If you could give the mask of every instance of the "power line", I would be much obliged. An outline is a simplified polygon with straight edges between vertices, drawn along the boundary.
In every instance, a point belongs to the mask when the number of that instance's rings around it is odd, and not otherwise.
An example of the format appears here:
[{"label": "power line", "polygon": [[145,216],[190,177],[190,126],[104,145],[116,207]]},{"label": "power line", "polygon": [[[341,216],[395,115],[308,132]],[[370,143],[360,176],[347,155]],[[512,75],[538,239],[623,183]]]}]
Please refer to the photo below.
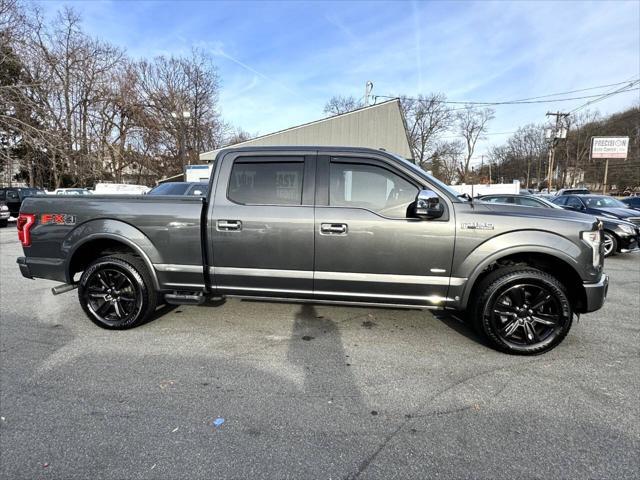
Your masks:
[{"label": "power line", "polygon": [[[522,100],[518,100],[495,102],[479,102],[471,101],[467,102],[463,101],[439,101],[439,103],[448,104],[466,105],[475,107],[490,106],[515,105],[522,104],[543,104],[579,100],[597,98],[602,96],[604,94],[594,94],[596,95],[591,95],[575,97],[570,97],[547,100],[534,100],[528,101]],[[640,90],[640,88],[629,88],[632,84],[605,95],[610,96],[616,94]],[[388,99],[399,98],[396,96],[391,96],[377,95],[376,98],[384,98]],[[408,97],[403,97],[410,100],[419,100],[418,98]],[[586,103],[588,104],[594,103],[594,101]]]},{"label": "power line", "polygon": [[[640,90],[640,88],[630,88],[640,83],[640,80],[635,80],[630,82],[628,81],[611,84],[604,86],[592,87],[571,91],[521,99],[502,101],[487,102],[473,101],[461,101],[439,100],[438,103],[458,105],[487,106],[512,105],[515,104],[531,104],[552,103],[564,101],[568,101],[588,99],[602,97],[603,93],[597,94],[573,97],[559,98],[554,99],[540,100],[541,99],[564,94],[601,88],[608,86],[619,85],[625,85],[613,92],[609,92],[605,95],[611,95],[631,91]],[[397,96],[377,95],[373,98],[387,98],[385,99],[399,98]],[[413,97],[403,97],[409,100],[420,100],[419,98]]]},{"label": "power line", "polygon": [[595,99],[596,100],[589,101],[582,105],[574,109],[569,113],[574,113],[579,110],[587,106],[610,97],[614,95],[628,91],[639,90],[638,88],[630,88],[635,85],[640,84],[640,80],[636,80],[629,83],[626,87],[622,87],[598,96],[600,97]]}]

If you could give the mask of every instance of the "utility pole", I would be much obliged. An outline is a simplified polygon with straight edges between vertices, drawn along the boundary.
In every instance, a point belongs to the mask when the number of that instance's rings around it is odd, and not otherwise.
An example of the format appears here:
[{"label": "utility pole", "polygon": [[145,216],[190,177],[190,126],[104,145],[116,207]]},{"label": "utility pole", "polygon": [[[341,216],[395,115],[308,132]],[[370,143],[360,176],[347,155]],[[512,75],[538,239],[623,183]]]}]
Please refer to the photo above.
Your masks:
[{"label": "utility pole", "polygon": [[555,148],[559,139],[566,139],[568,129],[561,124],[561,119],[566,118],[571,114],[567,113],[562,113],[558,111],[556,112],[547,112],[545,116],[555,116],[555,127],[552,133],[549,128],[546,135],[548,139],[551,139],[551,143],[549,153],[547,184],[547,190],[549,194],[552,188],[554,164],[555,160]]}]

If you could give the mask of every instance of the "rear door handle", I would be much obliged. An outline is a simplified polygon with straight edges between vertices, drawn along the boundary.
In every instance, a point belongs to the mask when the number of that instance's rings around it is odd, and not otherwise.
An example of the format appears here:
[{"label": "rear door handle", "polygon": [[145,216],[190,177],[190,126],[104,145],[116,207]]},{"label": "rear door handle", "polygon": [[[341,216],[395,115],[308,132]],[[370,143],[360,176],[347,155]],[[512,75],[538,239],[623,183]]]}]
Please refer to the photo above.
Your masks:
[{"label": "rear door handle", "polygon": [[217,229],[220,231],[240,231],[242,228],[242,222],[238,220],[217,220]]},{"label": "rear door handle", "polygon": [[346,235],[348,231],[348,226],[345,224],[338,224],[334,223],[330,224],[326,223],[322,223],[320,229],[320,233],[327,235]]}]

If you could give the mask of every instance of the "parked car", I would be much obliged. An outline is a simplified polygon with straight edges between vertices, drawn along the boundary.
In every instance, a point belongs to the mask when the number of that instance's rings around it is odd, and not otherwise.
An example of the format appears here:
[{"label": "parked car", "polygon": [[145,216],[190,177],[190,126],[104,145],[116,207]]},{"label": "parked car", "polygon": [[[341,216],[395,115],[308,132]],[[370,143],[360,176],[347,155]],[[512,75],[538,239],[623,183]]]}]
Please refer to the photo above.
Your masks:
[{"label": "parked car", "polygon": [[21,205],[24,199],[30,196],[41,195],[46,195],[45,191],[37,188],[21,187],[6,187],[4,188],[0,188],[0,201],[4,201],[9,209],[11,216],[18,217]]},{"label": "parked car", "polygon": [[619,200],[626,205],[626,208],[632,208],[630,209],[640,210],[640,196],[630,196]]},{"label": "parked car", "polygon": [[94,194],[107,195],[143,195],[147,193],[150,189],[149,187],[142,185],[126,184],[104,183],[99,183],[95,185]]},{"label": "parked car", "polygon": [[4,228],[8,225],[8,221],[10,217],[9,207],[7,205],[4,201],[0,201],[0,228]]},{"label": "parked car", "polygon": [[58,195],[91,195],[93,192],[85,188],[57,188],[53,193],[53,194]]},{"label": "parked car", "polygon": [[535,195],[509,194],[489,194],[489,195],[478,196],[478,200],[491,203],[497,203],[535,207],[544,207],[549,208],[550,205],[554,208],[559,208],[541,195],[533,196]]},{"label": "parked car", "polygon": [[562,189],[558,190],[555,194],[556,196],[569,195],[586,195],[591,194],[590,190],[589,190],[585,188],[565,188],[567,189]]},{"label": "parked car", "polygon": [[[603,215],[595,215],[603,222],[604,246],[604,250],[605,258],[620,253],[626,253],[632,251],[638,250],[640,243],[640,227],[630,222],[614,218],[610,218]],[[544,198],[537,196],[509,195],[504,194],[480,196],[480,200],[495,203],[513,204],[532,207],[554,208],[559,209],[563,208],[568,209],[572,208],[565,206],[560,206]]]},{"label": "parked car", "polygon": [[148,192],[148,195],[176,195],[199,196],[206,196],[208,191],[208,183],[198,182],[167,182],[157,186]]},{"label": "parked car", "polygon": [[637,210],[630,209],[626,204],[612,197],[603,195],[565,195],[551,200],[556,204],[562,207],[566,207],[569,209],[601,217],[621,219],[632,223],[636,225],[640,225],[640,215]]},{"label": "parked car", "polygon": [[207,197],[150,195],[135,197],[31,197],[23,204],[17,231],[25,254],[17,260],[23,275],[66,282],[53,290],[57,294],[77,288],[80,304],[91,321],[106,329],[126,329],[145,323],[154,313],[159,302],[198,304],[215,295],[311,302],[461,310],[496,349],[515,354],[537,354],[552,349],[564,339],[572,325],[574,314],[598,310],[604,304],[609,278],[603,273],[602,224],[591,216],[556,209],[530,208],[470,201],[408,161],[384,151],[363,148],[297,147],[244,147],[224,149],[217,155]]}]

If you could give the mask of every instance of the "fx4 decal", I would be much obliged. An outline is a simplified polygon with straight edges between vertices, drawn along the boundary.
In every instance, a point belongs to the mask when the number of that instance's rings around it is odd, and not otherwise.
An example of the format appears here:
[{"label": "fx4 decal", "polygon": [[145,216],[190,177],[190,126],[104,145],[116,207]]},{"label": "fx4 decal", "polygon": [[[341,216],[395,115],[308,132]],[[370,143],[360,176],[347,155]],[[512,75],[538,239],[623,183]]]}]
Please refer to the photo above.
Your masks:
[{"label": "fx4 decal", "polygon": [[76,217],[72,215],[64,214],[41,214],[40,221],[41,224],[70,225],[74,225],[76,222]]}]

